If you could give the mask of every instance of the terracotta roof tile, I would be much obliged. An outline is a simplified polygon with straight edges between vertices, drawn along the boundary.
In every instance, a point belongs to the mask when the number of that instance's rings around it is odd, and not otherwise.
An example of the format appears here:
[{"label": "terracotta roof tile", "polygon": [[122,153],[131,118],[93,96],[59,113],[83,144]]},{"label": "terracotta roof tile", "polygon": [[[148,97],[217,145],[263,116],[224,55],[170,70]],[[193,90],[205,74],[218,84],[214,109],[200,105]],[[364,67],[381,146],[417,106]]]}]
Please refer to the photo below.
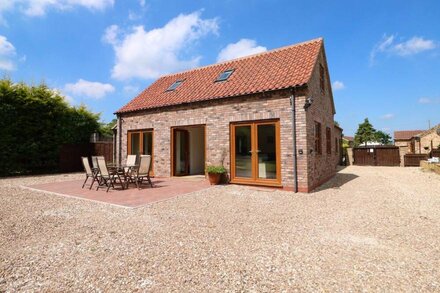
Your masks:
[{"label": "terracotta roof tile", "polygon": [[[224,98],[300,86],[308,83],[321,48],[324,41],[320,38],[314,40],[242,58],[161,77],[152,84],[127,104],[115,113],[121,113],[194,102]],[[229,69],[235,69],[227,81],[215,82],[220,73]],[[177,80],[185,80],[175,91],[165,92],[167,88]]]},{"label": "terracotta roof tile", "polygon": [[406,130],[404,131],[394,131],[394,139],[397,140],[408,140],[417,135],[425,131],[423,130]]}]

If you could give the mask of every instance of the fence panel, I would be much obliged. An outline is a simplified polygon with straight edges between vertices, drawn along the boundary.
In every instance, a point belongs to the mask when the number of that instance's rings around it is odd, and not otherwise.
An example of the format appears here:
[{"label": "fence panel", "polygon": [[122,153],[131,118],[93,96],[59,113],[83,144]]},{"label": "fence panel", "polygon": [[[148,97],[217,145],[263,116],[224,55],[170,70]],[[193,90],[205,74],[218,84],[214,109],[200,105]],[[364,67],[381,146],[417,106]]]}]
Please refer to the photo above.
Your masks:
[{"label": "fence panel", "polygon": [[82,167],[81,157],[100,156],[104,156],[107,162],[113,162],[113,142],[95,142],[97,143],[75,144],[66,144],[61,146],[59,157],[59,168],[60,172],[76,172],[83,171],[83,165]]},{"label": "fence panel", "polygon": [[431,157],[440,157],[440,149],[435,149],[431,151]]},{"label": "fence panel", "polygon": [[376,157],[376,164],[379,166],[400,166],[400,156],[398,146],[397,148],[393,148],[389,147],[391,148],[377,148],[375,149]]},{"label": "fence panel", "polygon": [[90,157],[93,153],[91,144],[87,143],[88,144],[66,144],[62,145],[59,155],[59,168],[60,172],[64,173],[69,172],[77,172],[83,170],[82,162],[81,161],[81,157]]},{"label": "fence panel", "polygon": [[407,167],[419,167],[420,165],[420,161],[425,160],[427,160],[429,156],[427,155],[429,154],[406,154],[404,157],[404,166]]},{"label": "fence panel", "polygon": [[374,152],[371,152],[369,148],[353,148],[354,165],[367,166],[374,166],[375,164],[374,156]]},{"label": "fence panel", "polygon": [[110,140],[110,142],[100,142],[92,143],[93,147],[93,151],[94,155],[99,156],[104,156],[106,161],[109,162],[113,162],[113,144]]},{"label": "fence panel", "polygon": [[400,166],[400,159],[399,148],[394,146],[372,146],[370,147],[359,147],[353,149],[354,165],[367,166]]}]

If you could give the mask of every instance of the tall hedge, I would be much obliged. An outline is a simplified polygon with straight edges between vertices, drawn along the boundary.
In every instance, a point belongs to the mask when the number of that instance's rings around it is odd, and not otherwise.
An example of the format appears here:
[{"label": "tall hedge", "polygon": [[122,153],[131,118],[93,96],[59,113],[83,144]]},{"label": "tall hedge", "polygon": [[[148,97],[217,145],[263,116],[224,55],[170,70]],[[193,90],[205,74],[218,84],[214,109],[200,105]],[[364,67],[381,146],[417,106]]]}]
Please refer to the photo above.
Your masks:
[{"label": "tall hedge", "polygon": [[91,134],[99,130],[99,114],[90,113],[84,106],[76,107],[69,106],[61,95],[44,85],[30,86],[23,83],[14,83],[7,79],[1,79],[0,84],[0,176],[15,175],[34,173],[56,172],[58,168],[59,151],[62,144],[71,143],[83,143],[88,142]]}]

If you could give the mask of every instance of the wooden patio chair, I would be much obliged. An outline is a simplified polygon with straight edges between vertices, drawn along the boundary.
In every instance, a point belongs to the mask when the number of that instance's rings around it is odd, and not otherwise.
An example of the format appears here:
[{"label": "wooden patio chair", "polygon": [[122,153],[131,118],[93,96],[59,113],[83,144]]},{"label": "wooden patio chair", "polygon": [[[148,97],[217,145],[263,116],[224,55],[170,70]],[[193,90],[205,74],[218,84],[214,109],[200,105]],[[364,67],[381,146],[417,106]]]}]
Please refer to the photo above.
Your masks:
[{"label": "wooden patio chair", "polygon": [[126,175],[130,175],[127,173],[132,169],[128,166],[135,166],[136,164],[137,159],[137,155],[128,155],[126,161],[126,167],[124,167],[124,172]]},{"label": "wooden patio chair", "polygon": [[91,156],[92,166],[92,172],[93,172],[95,176],[89,189],[92,189],[94,182],[98,182],[99,185],[100,179],[99,180],[100,175],[99,169],[98,167],[97,158],[105,158],[102,156]]},{"label": "wooden patio chair", "polygon": [[81,157],[82,162],[84,169],[86,173],[86,178],[82,186],[83,189],[85,185],[89,178],[92,178],[92,182],[89,189],[91,189],[94,182],[97,181],[98,181],[96,172],[94,172],[90,166],[90,165],[89,161],[87,157]]},{"label": "wooden patio chair", "polygon": [[129,175],[129,177],[130,181],[136,183],[137,188],[140,189],[140,184],[142,184],[143,180],[146,179],[152,188],[154,187],[151,180],[149,173],[151,168],[151,155],[140,155],[140,157],[139,166],[131,171]]},{"label": "wooden patio chair", "polygon": [[107,192],[108,192],[110,188],[110,187],[115,188],[114,183],[115,185],[117,178],[123,190],[124,189],[124,185],[121,178],[119,172],[118,174],[117,170],[113,170],[109,171],[105,160],[104,157],[96,157],[96,160],[99,171],[99,183],[96,190],[97,190],[101,187],[107,187],[106,193]]}]

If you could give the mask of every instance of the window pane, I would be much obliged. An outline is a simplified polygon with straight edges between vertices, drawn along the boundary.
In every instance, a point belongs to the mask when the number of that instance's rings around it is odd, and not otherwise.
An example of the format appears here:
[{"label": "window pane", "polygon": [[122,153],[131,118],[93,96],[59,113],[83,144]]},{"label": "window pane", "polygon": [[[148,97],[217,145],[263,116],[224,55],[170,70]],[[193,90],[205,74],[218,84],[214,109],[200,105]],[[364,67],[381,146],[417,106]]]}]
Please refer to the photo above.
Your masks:
[{"label": "window pane", "polygon": [[132,133],[131,136],[131,145],[130,154],[135,155],[139,155],[140,151],[140,133]]},{"label": "window pane", "polygon": [[143,154],[146,155],[152,155],[152,132],[150,131],[148,132],[143,132]]},{"label": "window pane", "polygon": [[266,179],[276,179],[276,148],[275,127],[274,123],[267,125],[258,125],[257,131],[258,139],[258,151],[257,149],[258,157],[258,177]]},{"label": "window pane", "polygon": [[251,126],[236,126],[235,129],[235,176],[239,177],[252,178],[252,163],[251,140]]}]

